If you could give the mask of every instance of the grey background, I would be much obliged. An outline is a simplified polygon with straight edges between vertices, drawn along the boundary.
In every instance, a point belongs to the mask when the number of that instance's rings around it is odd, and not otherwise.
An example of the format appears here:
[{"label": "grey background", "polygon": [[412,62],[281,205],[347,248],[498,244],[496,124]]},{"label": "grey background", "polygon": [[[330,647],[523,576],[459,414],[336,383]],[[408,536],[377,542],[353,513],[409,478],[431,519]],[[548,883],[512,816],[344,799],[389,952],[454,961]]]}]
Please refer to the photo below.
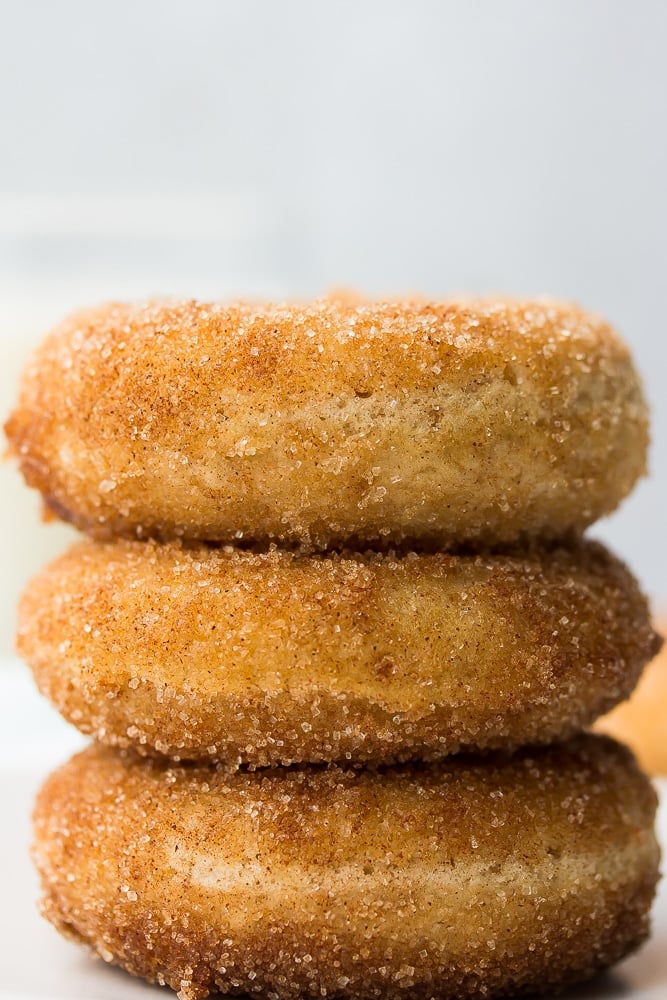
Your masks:
[{"label": "grey background", "polygon": [[[502,292],[564,296],[603,313],[621,329],[636,353],[654,410],[653,474],[614,518],[594,529],[630,560],[654,598],[666,600],[664,512],[667,506],[667,413],[664,324],[667,215],[666,180],[667,4],[658,0],[363,0],[331,2],[252,0],[117,0],[113,3],[0,1],[0,342],[7,353],[0,402],[7,409],[22,353],[64,309],[101,297],[169,292],[200,294],[315,294],[340,285],[375,293]],[[21,578],[55,545],[53,528],[13,533],[2,601],[8,606]],[[16,511],[32,506],[3,470],[2,490]]]}]

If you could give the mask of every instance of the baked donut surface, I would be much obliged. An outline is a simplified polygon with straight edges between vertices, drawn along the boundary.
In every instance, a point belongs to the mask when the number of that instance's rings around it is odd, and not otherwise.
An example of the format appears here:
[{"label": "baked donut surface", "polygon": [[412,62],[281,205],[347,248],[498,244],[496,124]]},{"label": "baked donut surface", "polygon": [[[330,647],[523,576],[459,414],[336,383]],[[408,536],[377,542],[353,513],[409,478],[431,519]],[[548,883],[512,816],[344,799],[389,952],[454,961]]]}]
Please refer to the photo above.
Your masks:
[{"label": "baked donut surface", "polygon": [[34,856],[42,880],[44,913],[60,931],[91,946],[101,957],[151,981],[169,984],[183,1000],[206,997],[210,991],[259,994],[285,1000],[302,996],[475,998],[550,992],[617,961],[645,939],[660,855],[652,828],[656,795],[626,749],[603,737],[585,736],[552,748],[520,751],[515,757],[457,758],[440,764],[408,765],[380,772],[333,768],[280,769],[250,773],[145,760],[93,745],[49,778],[37,799]]},{"label": "baked donut surface", "polygon": [[128,536],[293,543],[319,548],[409,543],[443,550],[466,542],[485,547],[579,531],[616,507],[646,468],[647,415],[639,381],[626,347],[607,324],[574,306],[547,302],[355,302],[332,300],[290,305],[210,304],[190,300],[109,305],[73,315],[49,335],[25,369],[19,401],[5,428],[27,482],[42,492],[49,509],[97,537]]},{"label": "baked donut surface", "polygon": [[305,555],[276,549],[264,552],[120,540],[115,543],[81,542],[40,572],[25,591],[19,610],[18,652],[31,666],[39,686],[71,723],[105,743],[185,759],[209,758],[254,765],[337,760],[378,761],[437,758],[462,749],[512,748],[527,743],[544,743],[573,734],[631,693],[643,666],[659,648],[644,598],[629,570],[600,545],[591,541],[510,555],[378,554]]}]

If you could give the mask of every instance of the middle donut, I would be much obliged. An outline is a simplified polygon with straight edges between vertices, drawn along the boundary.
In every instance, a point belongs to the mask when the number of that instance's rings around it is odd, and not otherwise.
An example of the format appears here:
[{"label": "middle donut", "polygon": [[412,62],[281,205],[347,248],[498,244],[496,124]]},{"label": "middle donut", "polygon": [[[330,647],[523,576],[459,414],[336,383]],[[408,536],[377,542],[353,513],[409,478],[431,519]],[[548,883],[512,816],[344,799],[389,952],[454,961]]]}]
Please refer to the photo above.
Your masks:
[{"label": "middle donut", "polygon": [[21,601],[18,640],[19,653],[32,667],[39,687],[71,722],[104,743],[177,759],[208,758],[257,766],[339,760],[387,762],[438,758],[457,751],[508,748],[566,738],[626,697],[661,642],[652,629],[647,604],[629,570],[597,543],[585,542],[506,555],[480,555],[343,553],[315,556],[274,549],[262,552],[176,543],[82,541],[31,581]]}]

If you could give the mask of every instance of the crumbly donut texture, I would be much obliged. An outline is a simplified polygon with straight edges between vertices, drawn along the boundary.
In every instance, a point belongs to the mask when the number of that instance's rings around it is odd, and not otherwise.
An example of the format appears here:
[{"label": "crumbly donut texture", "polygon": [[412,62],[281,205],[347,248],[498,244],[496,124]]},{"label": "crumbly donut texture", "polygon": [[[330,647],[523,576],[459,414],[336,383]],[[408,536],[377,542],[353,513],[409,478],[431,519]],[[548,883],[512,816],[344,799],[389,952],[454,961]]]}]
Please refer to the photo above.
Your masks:
[{"label": "crumbly donut texture", "polygon": [[437,758],[456,751],[549,742],[575,733],[629,694],[660,641],[652,629],[647,604],[630,572],[599,544],[588,542],[509,555],[383,554],[300,555],[276,549],[263,553],[175,543],[86,541],[54,561],[30,583],[20,604],[18,651],[32,667],[39,687],[69,720],[104,743],[185,759],[211,758],[257,765],[330,760],[378,761]]},{"label": "crumbly donut texture", "polygon": [[550,992],[617,961],[645,939],[660,855],[652,829],[656,795],[626,749],[603,737],[585,736],[559,746],[480,761],[461,757],[439,764],[400,767],[381,772],[337,768],[280,769],[251,773],[150,761],[93,745],[49,778],[36,805],[34,857],[42,878],[44,914],[65,934],[90,945],[102,958],[148,980],[171,985],[183,1000],[197,1000],[212,992],[261,994],[279,1000],[302,997],[433,998],[448,1000]]},{"label": "crumbly donut texture", "polygon": [[466,542],[485,547],[579,531],[616,507],[646,469],[647,414],[638,378],[626,347],[607,324],[574,306],[547,302],[358,302],[322,300],[310,304],[260,305],[175,301],[109,305],[74,315],[51,333],[27,365],[17,407],[5,428],[28,484],[40,489],[50,510],[98,537],[126,536],[293,543],[321,547],[410,544],[445,549]]}]

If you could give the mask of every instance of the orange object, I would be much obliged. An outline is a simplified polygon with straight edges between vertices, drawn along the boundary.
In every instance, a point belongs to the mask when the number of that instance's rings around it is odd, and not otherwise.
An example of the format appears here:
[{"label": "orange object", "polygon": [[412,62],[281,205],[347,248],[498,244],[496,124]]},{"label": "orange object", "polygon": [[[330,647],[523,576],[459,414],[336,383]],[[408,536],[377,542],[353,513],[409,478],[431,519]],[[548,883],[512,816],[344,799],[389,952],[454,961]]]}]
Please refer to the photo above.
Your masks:
[{"label": "orange object", "polygon": [[[648,666],[631,698],[617,707],[597,722],[594,730],[609,734],[629,745],[635,753],[642,767],[652,775],[667,776],[667,644]],[[657,631],[667,635],[667,619],[663,617],[657,624]]]}]

